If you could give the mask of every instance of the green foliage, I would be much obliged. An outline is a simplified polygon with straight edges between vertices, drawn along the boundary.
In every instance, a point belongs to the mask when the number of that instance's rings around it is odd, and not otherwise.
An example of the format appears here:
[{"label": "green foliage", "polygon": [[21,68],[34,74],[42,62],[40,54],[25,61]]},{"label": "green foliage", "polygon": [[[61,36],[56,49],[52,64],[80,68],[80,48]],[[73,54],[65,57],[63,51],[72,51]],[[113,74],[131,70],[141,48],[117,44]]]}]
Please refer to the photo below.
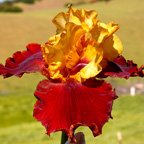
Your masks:
[{"label": "green foliage", "polygon": [[36,0],[19,0],[17,1],[29,4],[34,4]]},{"label": "green foliage", "polygon": [[18,12],[22,12],[22,9],[20,7],[16,6],[15,6],[10,2],[6,2],[2,4],[0,4],[0,12],[13,12],[17,13]]},{"label": "green foliage", "polygon": [[6,1],[0,4],[0,12],[15,12],[16,13],[24,11],[21,9],[23,8],[19,8],[21,7],[14,5],[19,2],[20,2],[28,4],[33,4],[36,3],[34,2],[38,0],[12,0],[14,1]]}]

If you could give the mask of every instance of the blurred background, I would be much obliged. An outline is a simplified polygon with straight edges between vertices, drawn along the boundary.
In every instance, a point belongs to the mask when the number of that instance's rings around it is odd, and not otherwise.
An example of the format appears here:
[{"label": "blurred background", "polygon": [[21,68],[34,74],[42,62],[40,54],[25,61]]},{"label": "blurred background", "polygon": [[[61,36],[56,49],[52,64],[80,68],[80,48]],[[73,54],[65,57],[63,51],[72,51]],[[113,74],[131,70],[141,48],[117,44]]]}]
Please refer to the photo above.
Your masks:
[{"label": "blurred background", "polygon": [[[123,55],[128,59],[132,60],[139,65],[144,64],[144,21],[144,0],[68,0],[10,0],[8,1],[0,0],[0,63],[4,63],[6,58],[12,55],[12,53],[18,50],[24,50],[27,44],[32,42],[45,43],[49,37],[55,34],[55,28],[52,23],[52,19],[58,12],[67,10],[67,6],[71,3],[77,8],[92,9],[98,11],[98,19],[106,23],[113,21],[119,24],[120,28],[117,33],[123,43],[124,47]],[[0,144],[60,144],[60,133],[53,133],[50,137],[45,134],[45,130],[43,126],[33,118],[33,106],[36,100],[33,93],[39,81],[43,79],[39,74],[33,74],[29,75],[24,75],[22,79],[16,78],[11,78],[3,80],[0,76]],[[103,134],[95,138],[92,135],[89,129],[85,127],[81,127],[76,131],[82,131],[85,133],[87,144],[144,144],[144,80],[139,78],[132,78],[128,80],[118,79],[108,79],[116,89],[119,97],[114,103],[112,114],[114,119],[109,121],[103,128]]]}]

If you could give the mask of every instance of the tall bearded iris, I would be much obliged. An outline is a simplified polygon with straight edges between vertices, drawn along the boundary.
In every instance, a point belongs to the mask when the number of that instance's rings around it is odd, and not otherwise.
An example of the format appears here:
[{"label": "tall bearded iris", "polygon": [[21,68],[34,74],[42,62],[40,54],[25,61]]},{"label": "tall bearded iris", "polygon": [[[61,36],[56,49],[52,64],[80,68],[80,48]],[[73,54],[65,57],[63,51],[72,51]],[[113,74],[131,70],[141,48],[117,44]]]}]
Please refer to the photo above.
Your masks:
[{"label": "tall bearded iris", "polygon": [[92,131],[94,136],[101,134],[103,125],[111,118],[111,113],[113,101],[117,96],[110,84],[105,82],[102,78],[105,78],[109,76],[114,77],[127,78],[137,76],[144,77],[143,66],[139,68],[131,61],[126,61],[124,57],[121,55],[123,48],[121,41],[114,33],[118,30],[119,26],[113,23],[106,24],[101,22],[97,19],[97,13],[94,11],[79,10],[70,8],[67,13],[60,12],[53,20],[53,22],[56,26],[57,30],[57,34],[49,38],[48,42],[44,44],[29,44],[26,51],[14,53],[12,57],[8,58],[5,65],[0,64],[0,74],[6,78],[14,75],[21,77],[24,73],[39,72],[45,76],[45,80],[42,80],[38,85],[34,94],[37,99],[37,101],[34,107],[34,117],[44,125],[48,134],[58,131],[62,131],[66,133],[69,138],[73,141],[75,129],[79,126],[88,126]]}]

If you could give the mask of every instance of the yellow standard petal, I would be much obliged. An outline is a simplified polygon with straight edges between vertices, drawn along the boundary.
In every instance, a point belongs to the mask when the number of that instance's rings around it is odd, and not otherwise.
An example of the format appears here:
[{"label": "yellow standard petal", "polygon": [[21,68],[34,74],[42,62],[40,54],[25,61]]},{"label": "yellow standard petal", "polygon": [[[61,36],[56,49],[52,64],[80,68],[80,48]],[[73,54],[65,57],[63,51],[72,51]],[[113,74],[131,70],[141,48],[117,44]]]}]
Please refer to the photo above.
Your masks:
[{"label": "yellow standard petal", "polygon": [[112,23],[107,24],[100,22],[98,22],[91,31],[92,34],[97,43],[97,45],[100,45],[102,42],[116,31],[120,28],[119,27],[118,25],[111,22]]},{"label": "yellow standard petal", "polygon": [[120,27],[112,22],[108,24],[103,23],[98,20],[96,11],[92,10],[88,10],[80,9],[82,10],[74,9],[70,7],[67,13],[60,12],[53,20],[53,22],[57,28],[57,34],[49,39],[46,44],[42,45],[42,49],[43,57],[48,67],[49,74],[51,79],[60,79],[65,82],[69,78],[75,79],[77,81],[82,81],[94,77],[99,74],[106,65],[108,61],[112,61],[118,56],[122,53],[123,47],[121,42],[118,37],[114,34]]},{"label": "yellow standard petal", "polygon": [[100,61],[101,62],[103,58],[103,54],[101,50],[100,49],[96,51],[96,54],[94,58],[93,56],[93,58],[85,67],[80,70],[80,74],[81,78],[86,79],[88,79],[94,77],[101,72],[102,68],[100,65]]},{"label": "yellow standard petal", "polygon": [[102,44],[102,46],[104,54],[104,58],[110,61],[114,61],[112,60],[121,54],[123,50],[123,46],[119,38],[114,34],[112,35],[105,40]]},{"label": "yellow standard petal", "polygon": [[58,32],[62,31],[64,29],[67,22],[67,15],[63,12],[59,13],[58,15],[56,15],[52,21],[54,23],[57,28]]},{"label": "yellow standard petal", "polygon": [[93,10],[89,10],[88,12],[88,10],[84,10],[84,9],[79,10],[75,9],[77,10],[71,8],[69,12],[70,18],[69,16],[69,21],[72,22],[77,25],[80,25],[87,31],[91,30],[93,26],[97,23],[97,18],[96,20],[97,14],[97,12]]},{"label": "yellow standard petal", "polygon": [[93,58],[95,58],[97,51],[96,53],[96,48],[91,45],[88,45],[85,49],[84,47],[82,58],[81,56],[81,61],[84,61],[88,62],[92,61]]}]

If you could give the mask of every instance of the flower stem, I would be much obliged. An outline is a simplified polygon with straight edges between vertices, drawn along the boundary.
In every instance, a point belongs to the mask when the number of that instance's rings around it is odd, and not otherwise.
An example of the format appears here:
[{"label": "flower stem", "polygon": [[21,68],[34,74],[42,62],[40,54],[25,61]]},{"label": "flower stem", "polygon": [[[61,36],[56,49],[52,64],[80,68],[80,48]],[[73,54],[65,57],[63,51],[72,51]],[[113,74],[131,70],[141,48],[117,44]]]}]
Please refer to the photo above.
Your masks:
[{"label": "flower stem", "polygon": [[61,139],[61,144],[65,144],[68,139],[68,138],[65,132],[62,132]]}]

